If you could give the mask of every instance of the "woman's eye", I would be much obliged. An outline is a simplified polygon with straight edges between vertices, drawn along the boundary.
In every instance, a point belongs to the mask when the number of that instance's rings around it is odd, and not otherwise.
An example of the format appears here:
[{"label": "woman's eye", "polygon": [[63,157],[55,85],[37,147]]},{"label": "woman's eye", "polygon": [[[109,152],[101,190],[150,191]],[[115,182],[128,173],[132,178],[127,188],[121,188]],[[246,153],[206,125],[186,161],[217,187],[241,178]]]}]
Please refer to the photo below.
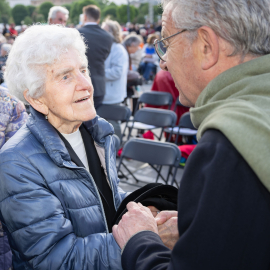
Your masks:
[{"label": "woman's eye", "polygon": [[67,80],[68,79],[68,75],[65,75],[63,78],[63,80]]}]

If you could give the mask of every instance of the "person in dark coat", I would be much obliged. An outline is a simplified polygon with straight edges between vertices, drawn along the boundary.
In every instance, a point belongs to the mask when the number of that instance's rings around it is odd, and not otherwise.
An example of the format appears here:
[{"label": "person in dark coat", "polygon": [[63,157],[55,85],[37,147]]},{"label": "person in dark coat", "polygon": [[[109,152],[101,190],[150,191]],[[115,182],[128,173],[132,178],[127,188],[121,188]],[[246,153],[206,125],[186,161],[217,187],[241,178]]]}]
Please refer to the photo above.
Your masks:
[{"label": "person in dark coat", "polygon": [[95,108],[102,104],[103,99],[105,95],[106,89],[105,82],[106,84],[105,72],[105,68],[104,63],[110,52],[111,47],[113,42],[112,36],[104,30],[98,25],[100,21],[100,10],[97,6],[93,5],[88,5],[83,8],[84,23],[83,27],[78,30],[84,36],[87,47],[86,55],[88,59],[88,66],[91,76],[93,86],[94,90],[94,104]]},{"label": "person in dark coat", "polygon": [[197,137],[199,142],[186,163],[178,194],[178,212],[162,212],[154,219],[149,210],[139,204],[131,202],[127,205],[128,211],[119,223],[113,227],[113,234],[122,251],[122,265],[125,270],[170,270],[174,269],[187,270],[248,270],[268,270],[270,263],[270,165],[270,49],[270,2],[266,0],[192,0],[188,1],[172,0],[163,0],[162,24],[163,39],[155,42],[155,47],[160,59],[160,67],[170,72],[178,90],[180,102],[184,105],[190,107],[191,120],[198,131]]}]

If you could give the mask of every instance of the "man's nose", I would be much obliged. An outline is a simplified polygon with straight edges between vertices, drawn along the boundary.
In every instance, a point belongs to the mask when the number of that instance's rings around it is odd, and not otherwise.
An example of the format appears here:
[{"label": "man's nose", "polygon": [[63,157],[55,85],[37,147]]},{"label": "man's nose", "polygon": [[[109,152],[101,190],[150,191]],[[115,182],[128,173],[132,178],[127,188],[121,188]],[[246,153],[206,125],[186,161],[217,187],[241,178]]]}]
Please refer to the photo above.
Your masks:
[{"label": "man's nose", "polygon": [[168,71],[167,65],[165,61],[162,60],[161,59],[159,64],[161,69],[167,71]]}]

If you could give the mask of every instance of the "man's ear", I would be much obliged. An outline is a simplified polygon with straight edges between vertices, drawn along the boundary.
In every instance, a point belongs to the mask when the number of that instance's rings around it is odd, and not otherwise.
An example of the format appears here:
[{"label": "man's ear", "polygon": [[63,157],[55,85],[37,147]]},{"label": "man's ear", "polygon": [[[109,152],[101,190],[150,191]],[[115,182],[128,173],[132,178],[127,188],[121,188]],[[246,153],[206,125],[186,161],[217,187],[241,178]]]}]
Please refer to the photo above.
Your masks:
[{"label": "man's ear", "polygon": [[207,70],[211,68],[218,62],[219,56],[219,41],[218,37],[212,29],[206,26],[204,26],[198,29],[198,37],[197,41],[199,45],[199,50],[201,62],[201,66],[203,70]]},{"label": "man's ear", "polygon": [[25,90],[23,94],[25,99],[26,99],[31,106],[36,110],[45,115],[48,115],[49,111],[48,107],[45,105],[42,99],[43,98],[35,99],[33,98],[28,95],[28,90]]}]

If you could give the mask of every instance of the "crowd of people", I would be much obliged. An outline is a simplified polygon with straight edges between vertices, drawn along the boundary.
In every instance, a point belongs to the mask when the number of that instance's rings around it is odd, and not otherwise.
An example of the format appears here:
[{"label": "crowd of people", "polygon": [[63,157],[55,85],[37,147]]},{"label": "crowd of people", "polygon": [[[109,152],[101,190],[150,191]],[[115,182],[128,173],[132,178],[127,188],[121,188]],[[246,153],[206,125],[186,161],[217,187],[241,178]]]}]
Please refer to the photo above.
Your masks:
[{"label": "crowd of people", "polygon": [[[2,82],[0,93],[0,269],[99,269],[128,270],[181,269],[185,270],[208,269],[268,270],[270,263],[268,252],[270,245],[270,171],[268,163],[270,159],[269,139],[270,129],[270,61],[270,3],[266,0],[163,0],[162,24],[156,30],[153,25],[146,29],[130,24],[124,29],[115,21],[107,19],[100,25],[100,10],[96,5],[90,5],[83,8],[83,26],[78,29],[65,27],[69,12],[63,8],[54,7],[49,11],[48,25],[33,25],[18,35],[10,29],[0,37]],[[198,144],[187,161],[178,192],[177,211],[167,211],[150,204],[146,206],[132,201],[125,205],[127,211],[120,219],[120,223],[115,224],[115,215],[122,204],[139,193],[127,193],[120,188],[116,167],[116,152],[114,132],[122,131],[117,122],[112,125],[95,113],[102,104],[121,104],[142,75],[146,83],[157,72],[157,62],[162,70],[156,76],[155,85],[162,81],[164,87],[174,84],[179,94],[179,100],[184,106],[189,107],[192,121],[198,132]],[[165,199],[160,196],[156,196],[153,201]]]}]

